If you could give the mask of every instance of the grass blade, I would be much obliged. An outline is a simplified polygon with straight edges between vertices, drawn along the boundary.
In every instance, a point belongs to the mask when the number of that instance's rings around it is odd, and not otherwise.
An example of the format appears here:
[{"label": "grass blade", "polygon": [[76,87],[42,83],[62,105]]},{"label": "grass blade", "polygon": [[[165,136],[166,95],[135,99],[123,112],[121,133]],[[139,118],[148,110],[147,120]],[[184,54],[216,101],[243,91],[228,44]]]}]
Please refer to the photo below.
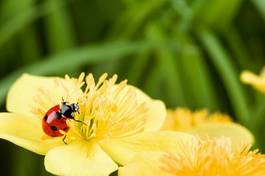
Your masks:
[{"label": "grass blade", "polygon": [[204,29],[200,30],[198,35],[203,45],[208,52],[210,56],[211,61],[212,61],[220,75],[222,79],[227,91],[238,120],[246,125],[249,125],[249,112],[242,86],[241,86],[239,81],[239,77],[231,61],[231,59],[224,49],[221,45],[219,41],[213,33]]},{"label": "grass blade", "polygon": [[71,19],[67,11],[66,6],[67,1],[50,0],[46,0],[49,5],[53,10],[43,19],[45,20],[48,44],[49,48],[52,52],[56,52],[64,50],[68,48],[72,48],[74,45],[75,41],[75,37],[72,29],[73,25],[71,25]]},{"label": "grass blade", "polygon": [[212,82],[209,75],[209,70],[207,67],[206,63],[199,50],[191,41],[183,41],[181,52],[181,56],[179,57],[181,66],[182,79],[182,83],[185,88],[185,96],[189,105],[189,107],[194,108],[209,108],[209,110],[217,110],[218,104],[217,99]]},{"label": "grass blade", "polygon": [[32,6],[28,8],[22,9],[24,10],[16,14],[16,16],[11,19],[4,20],[6,21],[0,28],[0,47],[7,42],[7,41],[24,27],[37,19],[48,14],[53,11],[53,9],[50,5],[49,3],[44,3],[38,6]]},{"label": "grass blade", "polygon": [[263,0],[252,0],[252,1],[261,14],[264,20],[265,20],[265,1]]}]

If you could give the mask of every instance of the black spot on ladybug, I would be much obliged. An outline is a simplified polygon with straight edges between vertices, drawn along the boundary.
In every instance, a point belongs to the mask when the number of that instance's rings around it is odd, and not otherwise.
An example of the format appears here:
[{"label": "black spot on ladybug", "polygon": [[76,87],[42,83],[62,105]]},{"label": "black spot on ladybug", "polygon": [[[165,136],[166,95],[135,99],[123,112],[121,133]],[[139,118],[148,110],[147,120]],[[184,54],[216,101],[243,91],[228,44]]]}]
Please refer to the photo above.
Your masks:
[{"label": "black spot on ladybug", "polygon": [[53,131],[57,131],[57,127],[55,126],[50,126],[50,127]]},{"label": "black spot on ladybug", "polygon": [[48,117],[46,114],[44,117],[45,122],[46,120],[47,122]]}]

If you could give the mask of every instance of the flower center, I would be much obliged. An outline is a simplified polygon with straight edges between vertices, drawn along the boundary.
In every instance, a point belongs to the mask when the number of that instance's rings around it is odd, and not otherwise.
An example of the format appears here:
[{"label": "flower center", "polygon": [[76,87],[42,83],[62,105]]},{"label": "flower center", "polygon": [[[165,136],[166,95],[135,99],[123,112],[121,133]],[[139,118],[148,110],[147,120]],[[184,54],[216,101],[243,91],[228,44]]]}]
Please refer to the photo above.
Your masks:
[{"label": "flower center", "polygon": [[96,85],[92,74],[89,74],[85,79],[86,83],[86,87],[82,96],[79,98],[78,103],[80,107],[80,113],[75,115],[75,119],[84,122],[80,123],[74,121],[70,121],[69,125],[71,126],[68,136],[69,138],[74,137],[80,137],[86,140],[95,139],[101,139],[107,137],[119,137],[131,135],[139,132],[143,130],[145,125],[147,109],[144,102],[139,102],[135,89],[126,85],[126,80],[116,85],[117,76],[115,75],[107,81],[107,74],[103,74]]},{"label": "flower center", "polygon": [[221,138],[212,139],[204,140],[200,140],[196,142],[190,146],[184,145],[180,153],[176,155],[168,153],[161,157],[160,162],[161,162],[160,169],[165,172],[169,174],[181,176],[192,175],[200,175],[209,176],[216,175],[220,176],[235,175],[239,176],[252,175],[265,175],[265,156],[261,154],[256,150],[250,151],[250,145],[242,145],[236,150],[232,149],[232,142],[230,138],[221,137]]}]

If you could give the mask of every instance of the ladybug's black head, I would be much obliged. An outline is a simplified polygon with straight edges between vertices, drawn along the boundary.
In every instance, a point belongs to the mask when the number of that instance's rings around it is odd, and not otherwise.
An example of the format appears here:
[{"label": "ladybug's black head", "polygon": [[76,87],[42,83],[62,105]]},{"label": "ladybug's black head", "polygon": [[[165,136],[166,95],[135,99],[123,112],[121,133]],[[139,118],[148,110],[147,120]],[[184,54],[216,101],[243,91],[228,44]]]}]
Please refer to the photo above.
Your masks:
[{"label": "ladybug's black head", "polygon": [[60,113],[67,118],[74,119],[74,113],[79,112],[79,105],[77,103],[67,104],[64,100],[61,105]]},{"label": "ladybug's black head", "polygon": [[71,108],[73,112],[78,112],[79,114],[79,107],[78,103],[74,103],[70,105]]}]

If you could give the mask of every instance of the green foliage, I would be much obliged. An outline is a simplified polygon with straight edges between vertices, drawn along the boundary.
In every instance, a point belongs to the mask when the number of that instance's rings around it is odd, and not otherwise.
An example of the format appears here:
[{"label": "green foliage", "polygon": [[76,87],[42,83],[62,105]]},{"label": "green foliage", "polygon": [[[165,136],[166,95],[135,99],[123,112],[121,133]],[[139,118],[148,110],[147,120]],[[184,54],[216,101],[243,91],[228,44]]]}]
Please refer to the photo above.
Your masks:
[{"label": "green foliage", "polygon": [[[91,72],[98,76],[105,71],[110,74],[117,73],[122,80],[128,78],[129,83],[140,87],[152,97],[164,100],[169,108],[180,106],[186,106],[194,109],[207,108],[211,111],[222,111],[231,114],[238,122],[243,124],[255,134],[258,147],[265,151],[264,135],[265,115],[265,97],[239,82],[239,73],[244,69],[249,69],[257,73],[265,63],[265,39],[264,35],[265,25],[265,2],[261,0],[246,1],[242,0],[118,0],[111,1],[105,0],[90,1],[80,0],[1,0],[0,5],[0,99],[3,112],[6,94],[13,81],[23,73],[29,73],[41,75],[61,75],[68,74],[76,76],[81,72]],[[1,164],[12,165],[12,168],[1,168],[2,175],[48,175],[44,170],[41,158],[13,146],[12,150],[5,151],[1,149]],[[7,143],[3,143],[4,149],[12,147]],[[30,170],[25,162],[31,163]],[[8,156],[9,160],[5,161]]]}]

